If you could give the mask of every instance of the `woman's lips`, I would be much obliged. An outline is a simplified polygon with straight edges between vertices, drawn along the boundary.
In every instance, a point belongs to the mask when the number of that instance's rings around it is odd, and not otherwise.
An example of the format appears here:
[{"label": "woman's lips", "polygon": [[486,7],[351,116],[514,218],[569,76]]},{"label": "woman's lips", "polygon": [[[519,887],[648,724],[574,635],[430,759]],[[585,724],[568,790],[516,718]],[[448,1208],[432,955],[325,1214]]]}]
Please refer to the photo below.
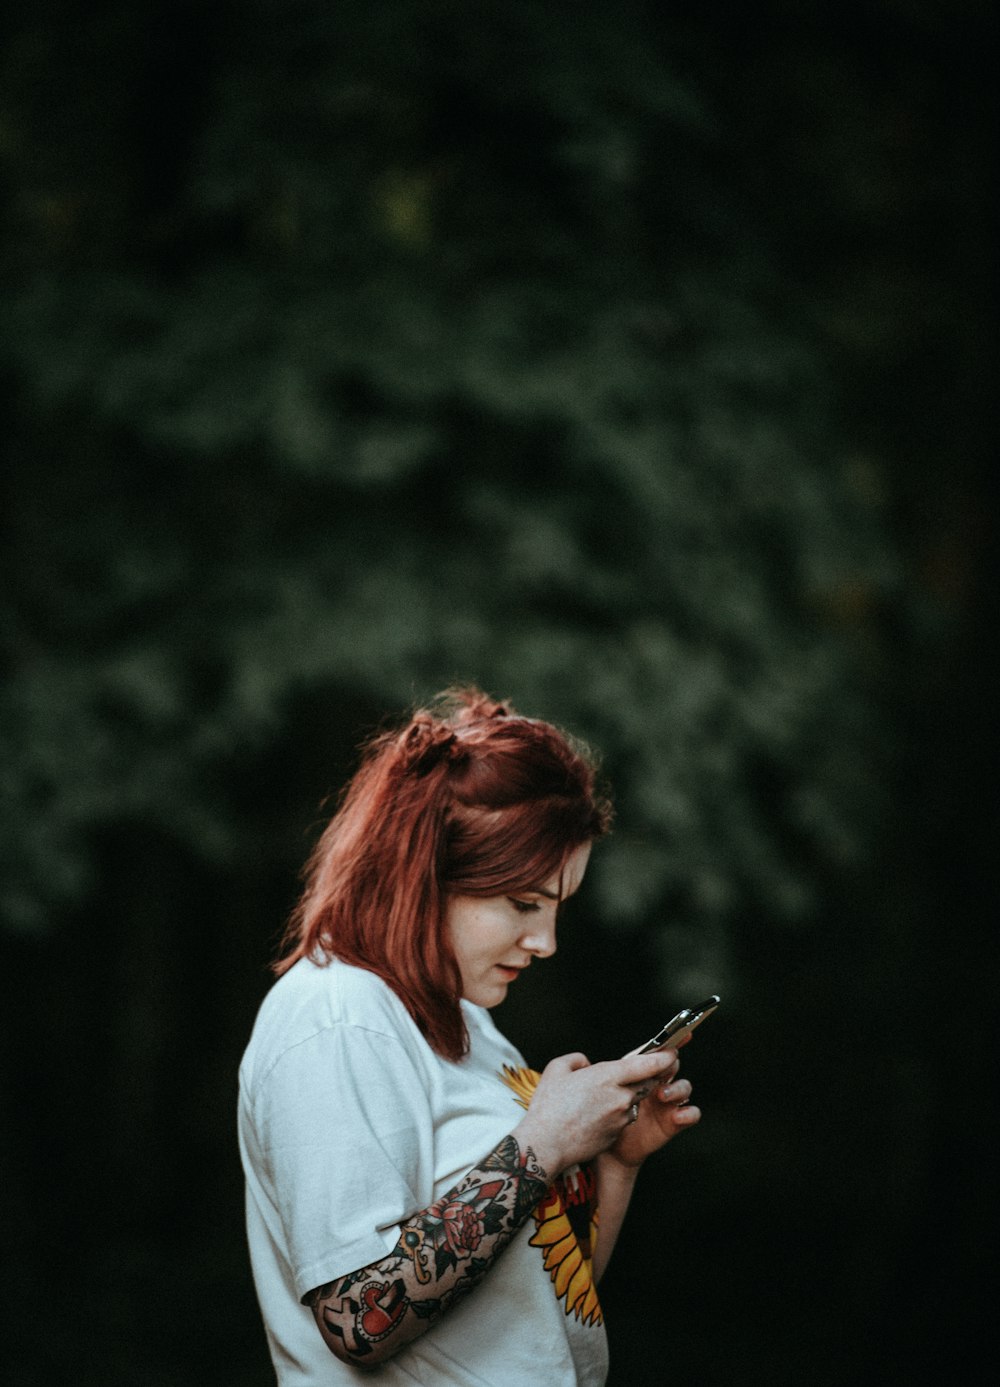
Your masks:
[{"label": "woman's lips", "polygon": [[505,977],[508,981],[512,981],[518,977],[523,968],[506,966],[507,965],[496,965],[498,969]]}]

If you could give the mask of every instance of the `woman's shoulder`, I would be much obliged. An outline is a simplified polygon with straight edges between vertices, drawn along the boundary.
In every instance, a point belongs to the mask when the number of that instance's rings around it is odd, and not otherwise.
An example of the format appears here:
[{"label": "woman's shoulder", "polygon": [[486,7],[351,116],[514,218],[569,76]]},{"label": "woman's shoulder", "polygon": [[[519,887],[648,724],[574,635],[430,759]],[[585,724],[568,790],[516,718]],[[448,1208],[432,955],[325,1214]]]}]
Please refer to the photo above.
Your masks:
[{"label": "woman's shoulder", "polygon": [[299,959],[273,986],[262,1007],[276,1010],[290,1018],[300,1027],[352,1024],[378,1029],[385,1026],[392,1034],[408,1015],[402,1002],[389,985],[379,976],[367,969],[346,963],[336,957],[317,961],[307,958]]},{"label": "woman's shoulder", "polygon": [[244,1061],[256,1070],[269,1070],[282,1054],[330,1031],[353,1027],[410,1043],[415,1027],[402,1001],[382,979],[368,970],[334,959],[318,962],[305,958],[298,960],[270,989],[260,1007]]}]

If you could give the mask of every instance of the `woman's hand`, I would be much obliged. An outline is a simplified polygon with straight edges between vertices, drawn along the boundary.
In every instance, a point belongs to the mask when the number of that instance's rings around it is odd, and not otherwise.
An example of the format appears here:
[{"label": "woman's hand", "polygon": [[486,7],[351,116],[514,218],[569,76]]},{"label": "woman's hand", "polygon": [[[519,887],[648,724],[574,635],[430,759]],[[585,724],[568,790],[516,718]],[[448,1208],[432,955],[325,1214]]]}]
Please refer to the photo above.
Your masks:
[{"label": "woman's hand", "polygon": [[[591,1065],[583,1054],[571,1054],[554,1059],[542,1073],[528,1112],[515,1134],[522,1145],[530,1145],[542,1167],[553,1177],[572,1164],[582,1162],[617,1145],[632,1124],[632,1109],[636,1092],[656,1081],[671,1065],[664,1058],[674,1052],[632,1054],[620,1060]],[[641,1121],[643,1110],[653,1094],[638,1104]],[[658,1145],[669,1137],[661,1136]]]},{"label": "woman's hand", "polygon": [[689,1102],[692,1090],[689,1080],[677,1078],[679,1060],[676,1050],[670,1049],[658,1053],[662,1071],[646,1096],[637,1103],[638,1116],[622,1130],[616,1140],[606,1151],[606,1156],[613,1159],[626,1168],[637,1169],[647,1157],[664,1145],[680,1132],[697,1124],[701,1116],[701,1110]]}]

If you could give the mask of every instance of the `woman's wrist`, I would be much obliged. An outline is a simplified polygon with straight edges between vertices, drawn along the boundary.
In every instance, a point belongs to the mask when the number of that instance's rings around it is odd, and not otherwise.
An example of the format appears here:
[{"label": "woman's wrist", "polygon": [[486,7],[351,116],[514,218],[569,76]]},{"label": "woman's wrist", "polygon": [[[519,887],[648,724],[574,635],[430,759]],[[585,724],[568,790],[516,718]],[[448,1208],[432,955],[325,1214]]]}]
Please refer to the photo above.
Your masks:
[{"label": "woman's wrist", "polygon": [[529,1151],[549,1182],[554,1180],[569,1162],[563,1161],[563,1154],[557,1144],[545,1130],[543,1124],[532,1118],[530,1111],[511,1134],[523,1154]]},{"label": "woman's wrist", "polygon": [[630,1189],[634,1184],[642,1165],[643,1161],[635,1163],[624,1161],[609,1149],[599,1154],[595,1159],[594,1163],[600,1175],[603,1180],[611,1180]]}]

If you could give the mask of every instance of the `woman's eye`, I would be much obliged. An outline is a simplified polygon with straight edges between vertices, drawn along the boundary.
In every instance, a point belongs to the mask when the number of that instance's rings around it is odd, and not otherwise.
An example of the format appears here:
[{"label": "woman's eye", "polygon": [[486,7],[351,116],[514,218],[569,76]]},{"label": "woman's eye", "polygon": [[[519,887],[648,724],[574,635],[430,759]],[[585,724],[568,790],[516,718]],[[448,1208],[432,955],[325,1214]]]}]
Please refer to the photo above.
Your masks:
[{"label": "woman's eye", "polygon": [[508,898],[516,911],[522,914],[534,912],[540,909],[538,902],[521,900],[514,898]]}]

